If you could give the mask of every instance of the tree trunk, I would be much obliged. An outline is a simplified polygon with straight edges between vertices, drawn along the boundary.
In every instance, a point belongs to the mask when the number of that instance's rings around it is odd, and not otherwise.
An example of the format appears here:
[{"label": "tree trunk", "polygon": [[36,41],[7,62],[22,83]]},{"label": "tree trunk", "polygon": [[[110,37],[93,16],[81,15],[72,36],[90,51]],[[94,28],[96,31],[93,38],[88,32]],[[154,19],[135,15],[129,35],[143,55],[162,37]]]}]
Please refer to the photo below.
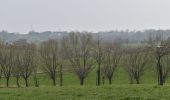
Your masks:
[{"label": "tree trunk", "polygon": [[6,86],[9,87],[9,78],[6,78]]},{"label": "tree trunk", "polygon": [[140,78],[136,78],[136,83],[139,84],[140,84],[139,79]]},{"label": "tree trunk", "polygon": [[36,75],[34,77],[34,81],[35,87],[38,87],[39,86],[38,81]]},{"label": "tree trunk", "polygon": [[29,86],[28,83],[28,78],[24,78],[25,82],[25,86],[28,87]]},{"label": "tree trunk", "polygon": [[39,85],[37,77],[37,73],[36,66],[34,66],[34,83],[35,87],[38,87]]},{"label": "tree trunk", "polygon": [[104,86],[105,82],[105,77],[103,75],[102,79],[102,83]]},{"label": "tree trunk", "polygon": [[83,86],[84,84],[84,78],[81,78],[80,81],[80,85]]},{"label": "tree trunk", "polygon": [[157,65],[158,71],[158,79],[159,77],[158,81],[159,85],[163,85],[164,83],[163,76],[163,72],[160,60],[161,60],[159,57]]},{"label": "tree trunk", "polygon": [[112,82],[112,79],[110,77],[109,79],[109,83],[111,86]]},{"label": "tree trunk", "polygon": [[161,76],[163,76],[162,73],[162,68],[159,69],[159,76],[160,74],[159,78],[160,76],[160,81],[159,85],[163,85],[164,83],[163,77]]},{"label": "tree trunk", "polygon": [[60,67],[60,86],[63,86],[63,75],[62,64]]},{"label": "tree trunk", "polygon": [[100,86],[101,81],[100,78],[101,80],[100,75],[100,67],[97,71],[97,86]]},{"label": "tree trunk", "polygon": [[53,80],[53,86],[56,86],[56,79],[55,78],[51,79]]}]

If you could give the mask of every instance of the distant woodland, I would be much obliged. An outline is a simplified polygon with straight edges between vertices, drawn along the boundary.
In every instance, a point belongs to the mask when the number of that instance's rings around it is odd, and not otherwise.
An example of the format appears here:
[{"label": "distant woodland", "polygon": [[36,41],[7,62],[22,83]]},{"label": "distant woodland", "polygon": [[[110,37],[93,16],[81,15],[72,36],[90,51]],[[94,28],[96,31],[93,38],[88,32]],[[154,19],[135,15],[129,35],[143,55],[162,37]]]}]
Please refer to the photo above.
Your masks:
[{"label": "distant woodland", "polygon": [[[100,34],[100,37],[102,37],[102,40],[112,41],[116,39],[124,42],[128,42],[126,41],[133,43],[139,42],[147,40],[149,36],[157,36],[155,35],[160,34],[162,35],[164,39],[168,39],[170,36],[170,30],[157,30],[149,29],[151,30],[137,31],[128,31],[130,30],[122,31],[105,31],[94,33],[92,33],[93,38],[97,38]],[[62,36],[66,36],[71,32],[63,31],[57,31],[53,32],[51,31],[47,31],[41,32],[31,31],[27,34],[13,33],[11,33],[7,31],[1,31],[0,34],[0,40],[3,41],[8,42],[12,42],[25,39],[28,42],[40,42],[45,41],[49,39],[61,39],[64,37]]]}]

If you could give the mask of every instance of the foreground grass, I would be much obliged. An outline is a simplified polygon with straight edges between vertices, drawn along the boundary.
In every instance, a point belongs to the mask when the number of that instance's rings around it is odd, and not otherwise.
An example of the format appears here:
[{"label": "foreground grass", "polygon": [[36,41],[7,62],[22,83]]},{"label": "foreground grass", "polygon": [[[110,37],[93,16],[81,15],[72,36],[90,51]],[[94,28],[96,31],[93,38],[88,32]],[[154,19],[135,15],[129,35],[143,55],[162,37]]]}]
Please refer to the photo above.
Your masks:
[{"label": "foreground grass", "polygon": [[144,84],[146,85],[121,85],[101,86],[100,87],[94,86],[66,86],[62,87],[56,86],[41,86],[37,88],[36,87],[20,88],[0,88],[0,100],[170,100],[170,85],[166,85],[162,87],[155,85],[150,85]]}]

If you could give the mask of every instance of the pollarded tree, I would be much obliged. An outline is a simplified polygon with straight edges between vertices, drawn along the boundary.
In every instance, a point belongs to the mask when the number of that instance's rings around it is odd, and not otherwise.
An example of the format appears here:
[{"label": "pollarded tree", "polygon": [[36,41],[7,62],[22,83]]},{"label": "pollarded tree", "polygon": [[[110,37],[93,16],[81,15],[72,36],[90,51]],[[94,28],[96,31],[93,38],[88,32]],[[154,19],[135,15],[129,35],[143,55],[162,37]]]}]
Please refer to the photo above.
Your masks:
[{"label": "pollarded tree", "polygon": [[144,47],[137,47],[131,48],[129,47],[126,52],[126,56],[125,54],[126,60],[125,65],[125,69],[128,74],[130,79],[130,83],[132,84],[134,80],[138,85],[140,82],[140,80],[142,76],[144,73],[145,67],[147,63],[148,59],[148,49]]},{"label": "pollarded tree", "polygon": [[59,50],[58,41],[56,40],[51,39],[47,41],[42,43],[41,46],[40,50],[43,63],[44,63],[44,65],[43,69],[48,73],[50,77],[53,81],[53,84],[55,87],[56,83],[57,67],[58,67],[60,63],[59,56]]},{"label": "pollarded tree", "polygon": [[94,65],[94,61],[93,60],[91,48],[92,48],[92,37],[90,33],[84,32],[81,33],[77,32],[73,32],[71,33],[70,33],[68,37],[64,37],[63,40],[63,46],[69,61],[70,61],[72,68],[71,68],[78,77],[80,81],[80,85],[83,85],[84,83],[84,81],[87,76],[91,70],[93,65]]},{"label": "pollarded tree", "polygon": [[112,84],[112,79],[115,71],[118,66],[122,55],[122,51],[121,44],[117,43],[106,43],[106,47],[103,49],[105,49],[104,52],[103,56],[104,54],[103,62],[103,66],[102,70],[103,68],[103,73],[108,80],[109,80],[109,84]]}]

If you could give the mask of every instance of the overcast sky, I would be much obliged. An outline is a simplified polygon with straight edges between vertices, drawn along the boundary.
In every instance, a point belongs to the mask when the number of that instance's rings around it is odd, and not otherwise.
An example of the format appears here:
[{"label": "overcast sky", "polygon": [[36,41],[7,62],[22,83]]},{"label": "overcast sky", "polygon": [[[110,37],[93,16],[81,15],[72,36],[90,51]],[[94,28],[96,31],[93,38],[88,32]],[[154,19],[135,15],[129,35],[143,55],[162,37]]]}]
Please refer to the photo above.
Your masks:
[{"label": "overcast sky", "polygon": [[53,31],[66,30],[66,31],[75,30],[99,31],[119,29],[129,29],[133,30],[134,29],[139,30],[152,28],[157,29],[161,28],[162,29],[170,29],[170,0],[0,0],[0,30],[7,30],[10,32],[14,32],[27,33],[31,28],[31,24],[35,31],[44,31],[49,30]]}]

